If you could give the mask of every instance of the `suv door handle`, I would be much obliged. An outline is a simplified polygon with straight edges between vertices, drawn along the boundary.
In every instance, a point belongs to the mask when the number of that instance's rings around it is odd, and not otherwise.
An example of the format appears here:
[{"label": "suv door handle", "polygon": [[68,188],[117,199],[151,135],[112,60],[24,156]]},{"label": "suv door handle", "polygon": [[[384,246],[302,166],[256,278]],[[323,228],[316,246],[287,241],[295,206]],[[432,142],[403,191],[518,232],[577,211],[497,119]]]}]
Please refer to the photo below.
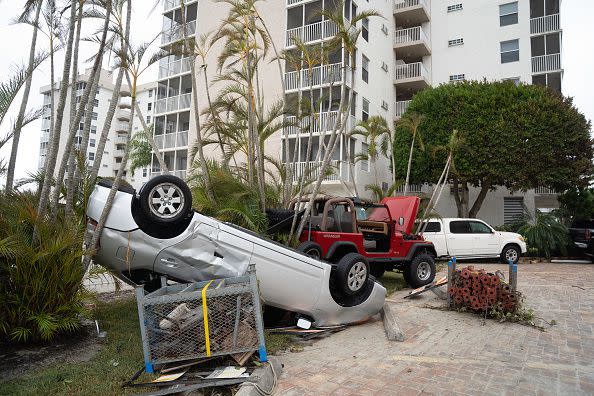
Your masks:
[{"label": "suv door handle", "polygon": [[168,267],[173,268],[177,268],[178,266],[174,258],[161,258],[160,261]]}]

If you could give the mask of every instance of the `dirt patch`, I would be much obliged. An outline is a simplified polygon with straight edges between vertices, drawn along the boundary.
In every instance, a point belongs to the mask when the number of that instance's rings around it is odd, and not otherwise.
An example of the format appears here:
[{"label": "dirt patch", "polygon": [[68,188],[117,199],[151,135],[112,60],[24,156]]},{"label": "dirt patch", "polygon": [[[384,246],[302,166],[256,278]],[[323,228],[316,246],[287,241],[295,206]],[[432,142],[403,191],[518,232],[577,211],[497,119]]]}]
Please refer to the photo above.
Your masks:
[{"label": "dirt patch", "polygon": [[38,368],[47,367],[57,363],[72,363],[89,361],[100,349],[102,345],[100,340],[97,336],[95,325],[90,323],[86,323],[78,334],[71,336],[65,336],[58,340],[49,344],[40,344],[23,346],[7,344],[0,344],[0,360],[2,363],[0,366],[0,381],[14,379],[22,376]]}]

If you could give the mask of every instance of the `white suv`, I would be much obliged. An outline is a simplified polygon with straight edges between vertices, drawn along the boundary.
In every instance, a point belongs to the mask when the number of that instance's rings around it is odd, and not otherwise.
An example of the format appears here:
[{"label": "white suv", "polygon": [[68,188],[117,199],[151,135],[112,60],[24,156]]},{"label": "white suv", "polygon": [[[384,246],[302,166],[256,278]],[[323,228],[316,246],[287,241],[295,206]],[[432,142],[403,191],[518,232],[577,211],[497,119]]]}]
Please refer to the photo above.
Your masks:
[{"label": "white suv", "polygon": [[459,259],[499,258],[506,263],[510,260],[517,263],[521,255],[527,253],[527,246],[523,237],[516,233],[496,231],[486,223],[478,219],[456,218],[445,218],[441,219],[429,220],[423,237],[434,244],[438,257],[455,257]]}]

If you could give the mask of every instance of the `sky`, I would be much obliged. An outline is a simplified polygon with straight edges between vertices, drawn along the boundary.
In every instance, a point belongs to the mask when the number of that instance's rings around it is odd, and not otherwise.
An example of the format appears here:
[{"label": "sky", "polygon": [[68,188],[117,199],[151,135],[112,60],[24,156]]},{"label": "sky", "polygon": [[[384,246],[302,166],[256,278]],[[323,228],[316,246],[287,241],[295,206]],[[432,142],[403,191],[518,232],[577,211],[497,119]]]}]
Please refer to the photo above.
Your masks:
[{"label": "sky", "polygon": [[[594,35],[594,0],[561,0],[561,25],[563,32],[562,64],[564,69],[563,86],[563,93],[574,98],[575,106],[590,120],[594,120],[594,47],[591,42]],[[0,78],[4,81],[16,64],[25,64],[28,57],[32,27],[12,24],[12,20],[18,15],[24,1],[0,1],[0,38],[0,48],[3,55],[0,59]],[[161,5],[153,9],[155,0],[141,0],[133,2],[132,41],[136,43],[150,40],[159,33],[161,25]],[[15,179],[25,177],[37,169],[41,120],[24,127],[19,148]],[[49,84],[49,62],[45,62],[35,73],[28,108],[41,108],[43,99],[39,93],[40,87]],[[22,98],[18,97],[13,104],[4,124],[0,129],[0,136],[4,136],[15,117]],[[155,67],[143,74],[140,83],[156,79],[157,71]],[[92,48],[81,48],[80,59],[88,59],[92,54]],[[58,54],[56,65],[56,74],[61,76],[63,54]],[[0,152],[0,158],[8,159],[11,145],[9,142]],[[37,48],[48,48],[48,42],[41,33]]]}]

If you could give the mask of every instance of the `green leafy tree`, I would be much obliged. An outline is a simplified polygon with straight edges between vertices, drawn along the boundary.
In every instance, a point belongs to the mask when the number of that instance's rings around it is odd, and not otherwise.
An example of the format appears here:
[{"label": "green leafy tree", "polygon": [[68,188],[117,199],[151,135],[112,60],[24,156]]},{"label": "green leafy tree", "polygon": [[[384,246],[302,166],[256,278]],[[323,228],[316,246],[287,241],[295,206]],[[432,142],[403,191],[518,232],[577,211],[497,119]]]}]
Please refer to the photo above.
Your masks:
[{"label": "green leafy tree", "polygon": [[561,218],[567,222],[578,220],[588,220],[594,218],[594,189],[584,189],[572,188],[559,195],[558,199],[560,206],[556,213]]},{"label": "green leafy tree", "polygon": [[[542,186],[547,186],[562,191],[574,186],[587,186],[592,174],[593,145],[590,136],[591,125],[572,103],[572,99],[563,97],[543,87],[530,85],[516,85],[510,82],[473,82],[456,84],[446,84],[422,91],[414,97],[407,112],[421,114],[423,118],[419,126],[423,133],[424,144],[430,149],[419,153],[413,158],[410,177],[412,182],[423,183],[434,183],[438,178],[448,155],[445,150],[437,151],[430,148],[446,146],[453,130],[457,130],[463,146],[452,153],[452,168],[447,180],[455,186],[454,191],[459,217],[476,217],[489,191],[501,186],[514,190],[525,190]],[[404,126],[398,126],[396,133],[394,155],[396,159],[396,174],[401,178],[405,177],[412,136]],[[469,190],[471,186],[481,188],[474,202],[469,202]]]},{"label": "green leafy tree", "polygon": [[153,150],[149,141],[149,136],[152,136],[153,132],[153,125],[150,125],[147,130],[144,130],[136,132],[130,141],[130,173],[133,174],[137,169],[149,166],[151,162]]},{"label": "green leafy tree", "polygon": [[559,252],[563,255],[567,255],[567,247],[569,240],[567,228],[552,214],[537,212],[534,220],[521,227],[518,232],[526,238],[528,246],[537,250],[539,255],[550,258],[553,252]]}]

